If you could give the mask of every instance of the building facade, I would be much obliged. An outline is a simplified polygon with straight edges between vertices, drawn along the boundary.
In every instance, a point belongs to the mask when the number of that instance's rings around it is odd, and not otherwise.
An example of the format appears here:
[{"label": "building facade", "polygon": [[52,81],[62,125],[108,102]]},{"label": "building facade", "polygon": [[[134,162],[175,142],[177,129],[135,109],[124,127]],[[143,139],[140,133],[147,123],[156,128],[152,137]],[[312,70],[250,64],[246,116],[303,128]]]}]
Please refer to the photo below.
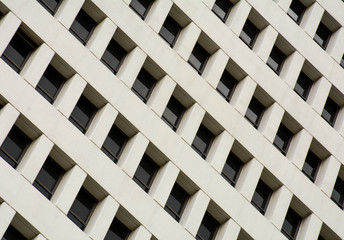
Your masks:
[{"label": "building facade", "polygon": [[163,240],[167,239],[242,240],[260,239],[335,240],[344,239],[344,56],[344,3],[338,0],[12,0],[0,0],[0,237],[7,240],[14,239],[95,239]]}]

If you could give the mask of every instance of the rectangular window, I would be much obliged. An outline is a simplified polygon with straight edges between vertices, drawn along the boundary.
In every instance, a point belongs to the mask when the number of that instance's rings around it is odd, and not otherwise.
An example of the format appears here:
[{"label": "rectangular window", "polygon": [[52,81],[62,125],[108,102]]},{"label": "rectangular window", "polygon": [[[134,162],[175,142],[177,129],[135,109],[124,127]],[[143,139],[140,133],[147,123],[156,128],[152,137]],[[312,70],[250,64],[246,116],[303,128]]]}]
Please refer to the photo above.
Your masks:
[{"label": "rectangular window", "polygon": [[93,31],[96,26],[96,22],[82,9],[81,9],[75,19],[70,28],[70,32],[85,46],[90,37]]},{"label": "rectangular window", "polygon": [[333,191],[331,197],[331,198],[342,210],[344,207],[344,182],[341,178],[337,177]]},{"label": "rectangular window", "polygon": [[199,44],[197,42],[192,52],[188,61],[197,71],[200,75],[201,75],[210,56],[210,54]]},{"label": "rectangular window", "polygon": [[298,0],[294,0],[292,1],[287,13],[297,24],[300,24],[301,21],[304,13],[306,9],[306,7]]},{"label": "rectangular window", "polygon": [[159,33],[159,35],[163,37],[170,46],[173,47],[180,32],[182,28],[181,27],[170,15],[168,15],[164,22],[162,27]]},{"label": "rectangular window", "polygon": [[344,68],[344,55],[343,55],[340,62],[340,66]]},{"label": "rectangular window", "polygon": [[289,240],[294,240],[296,239],[300,224],[301,224],[302,219],[293,209],[289,208],[282,227],[282,232],[288,239]]},{"label": "rectangular window", "polygon": [[37,48],[37,46],[23,31],[19,30],[18,30],[13,37],[3,53],[1,57],[12,69],[18,73],[21,71],[32,52]]},{"label": "rectangular window", "polygon": [[249,105],[245,115],[245,118],[249,120],[250,123],[257,129],[262,118],[265,108],[257,99],[253,97]]},{"label": "rectangular window", "polygon": [[243,163],[233,152],[230,152],[230,153],[227,158],[226,162],[221,174],[234,188],[240,174],[242,168],[244,164]]},{"label": "rectangular window", "polygon": [[177,184],[175,184],[170,194],[166,204],[164,208],[176,221],[179,221],[181,217],[189,197],[189,194],[182,188]]},{"label": "rectangular window", "polygon": [[119,219],[115,218],[112,222],[104,239],[105,240],[126,240],[131,232],[130,229],[125,226]]},{"label": "rectangular window", "polygon": [[325,50],[330,39],[332,33],[321,21],[320,23],[314,37],[314,41],[318,43],[318,45],[322,47]]},{"label": "rectangular window", "polygon": [[196,236],[196,240],[214,240],[219,227],[220,227],[220,223],[215,219],[207,212],[206,212],[199,228]]},{"label": "rectangular window", "polygon": [[98,200],[94,197],[83,187],[82,187],[79,192],[70,209],[67,215],[70,219],[72,221],[82,230],[84,230],[90,218],[90,217],[98,202]]},{"label": "rectangular window", "polygon": [[52,15],[54,15],[56,12],[59,6],[62,1],[63,0],[36,0]]},{"label": "rectangular window", "polygon": [[117,73],[127,53],[127,51],[118,43],[113,39],[112,38],[104,53],[101,59],[101,60],[114,74],[118,74]]},{"label": "rectangular window", "polygon": [[293,136],[293,133],[286,127],[285,127],[282,123],[279,128],[275,137],[274,142],[273,144],[280,150],[282,154],[286,155],[291,141]]},{"label": "rectangular window", "polygon": [[132,87],[132,91],[144,102],[146,103],[148,100],[151,94],[156,83],[156,81],[152,75],[148,73],[145,69],[141,69]]},{"label": "rectangular window", "polygon": [[104,143],[101,149],[110,159],[116,163],[117,163],[126,143],[127,143],[128,139],[128,137],[119,129],[115,126],[113,126],[110,131],[104,142]]},{"label": "rectangular window", "polygon": [[31,143],[32,141],[29,137],[22,132],[18,127],[14,126],[13,126],[9,133],[2,144],[0,148],[0,157],[1,157],[9,164],[14,168],[18,167],[17,166],[20,162],[25,152]]},{"label": "rectangular window", "polygon": [[52,104],[55,100],[59,92],[63,85],[66,80],[53,66],[49,65],[47,69],[45,71],[42,77],[38,83],[36,87],[36,89],[48,102]]},{"label": "rectangular window", "polygon": [[272,191],[270,187],[265,184],[262,180],[259,180],[258,184],[255,191],[251,202],[257,209],[260,212],[264,215],[266,211],[268,204],[272,194]]},{"label": "rectangular window", "polygon": [[202,124],[201,125],[198,130],[192,144],[192,147],[201,157],[205,159],[208,153],[213,141],[215,138],[214,134],[210,131]]},{"label": "rectangular window", "polygon": [[70,121],[84,134],[87,130],[97,110],[97,108],[83,95],[82,95],[76,105],[69,118]]},{"label": "rectangular window", "polygon": [[28,239],[14,227],[11,224],[7,229],[3,237],[2,236],[2,240],[26,240]]},{"label": "rectangular window", "polygon": [[237,84],[237,80],[227,71],[225,70],[222,75],[217,87],[217,91],[229,102],[234,92],[235,88]]},{"label": "rectangular window", "polygon": [[321,161],[321,159],[311,151],[309,151],[305,160],[302,170],[303,173],[313,182],[315,181],[316,177]]},{"label": "rectangular window", "polygon": [[130,4],[128,5],[143,19],[145,19],[151,6],[153,2],[152,0],[131,0]]},{"label": "rectangular window", "polygon": [[176,98],[172,96],[169,101],[163,113],[162,118],[174,131],[177,129],[183,115],[185,111],[185,108]]},{"label": "rectangular window", "polygon": [[301,72],[299,76],[295,85],[294,90],[300,97],[306,101],[312,85],[313,83],[312,81],[305,73]]},{"label": "rectangular window", "polygon": [[227,19],[231,9],[233,6],[233,4],[228,0],[216,0],[212,9],[213,12],[224,22],[226,22]]},{"label": "rectangular window", "polygon": [[134,181],[146,192],[148,192],[152,184],[157,172],[159,168],[159,167],[149,156],[145,154],[142,159],[137,169],[133,178]]},{"label": "rectangular window", "polygon": [[50,199],[56,189],[58,184],[65,172],[65,170],[61,167],[50,157],[48,157],[42,167],[35,180],[33,184],[46,198]]},{"label": "rectangular window", "polygon": [[334,126],[338,113],[340,108],[339,105],[330,98],[328,98],[326,102],[321,116],[332,126]]},{"label": "rectangular window", "polygon": [[286,55],[279,49],[275,46],[274,46],[272,50],[268,59],[267,64],[277,75],[279,75],[282,69],[283,64],[286,58]]},{"label": "rectangular window", "polygon": [[252,49],[257,38],[259,33],[259,29],[249,20],[247,20],[240,34],[240,39]]}]

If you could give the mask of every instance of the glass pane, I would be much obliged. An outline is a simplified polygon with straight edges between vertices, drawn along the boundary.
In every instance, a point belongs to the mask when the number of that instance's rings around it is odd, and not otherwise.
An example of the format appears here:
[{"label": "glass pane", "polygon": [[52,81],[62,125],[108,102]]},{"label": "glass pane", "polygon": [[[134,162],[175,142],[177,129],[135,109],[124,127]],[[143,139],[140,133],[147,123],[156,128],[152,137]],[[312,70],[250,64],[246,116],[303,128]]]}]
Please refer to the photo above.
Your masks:
[{"label": "glass pane", "polygon": [[215,237],[219,223],[214,219],[207,213],[206,213],[203,219],[197,234],[200,238],[200,239],[207,240],[211,240]]},{"label": "glass pane", "polygon": [[14,159],[18,161],[20,158],[23,152],[31,141],[29,138],[16,127],[14,126],[9,133],[5,140],[1,146],[1,149]]},{"label": "glass pane", "polygon": [[65,78],[60,75],[50,64],[49,66],[43,75],[38,84],[36,88],[45,98],[47,95],[48,99],[47,100],[52,102],[55,99],[58,92],[65,80]]},{"label": "glass pane", "polygon": [[241,169],[243,164],[238,157],[231,152],[229,155],[222,171],[222,175],[226,177],[226,179],[230,180],[231,185],[233,185],[234,186],[236,182]]},{"label": "glass pane", "polygon": [[26,238],[16,229],[11,225],[7,228],[7,229],[2,239],[3,240],[27,240],[27,238]]},{"label": "glass pane", "polygon": [[105,240],[123,240],[127,239],[128,235],[130,234],[130,230],[124,225],[116,218],[115,218],[112,223],[104,239]]},{"label": "glass pane", "polygon": [[85,128],[89,125],[88,124],[93,116],[95,114],[96,110],[95,106],[82,95],[79,100],[73,111],[71,115],[77,122],[80,125],[84,128]]},{"label": "glass pane", "polygon": [[155,79],[149,74],[144,70],[141,70],[139,74],[132,87],[142,100],[147,101],[150,93],[155,83]]},{"label": "glass pane", "polygon": [[70,212],[72,212],[80,219],[81,219],[85,224],[93,208],[96,204],[97,201],[96,200],[93,196],[84,189],[82,188],[79,192],[76,198],[73,203],[72,208],[71,206]]},{"label": "glass pane", "polygon": [[83,44],[84,44],[87,42],[88,38],[96,24],[94,20],[82,9],[81,9],[73,23],[70,29],[72,30],[72,32],[76,34],[76,35]]}]

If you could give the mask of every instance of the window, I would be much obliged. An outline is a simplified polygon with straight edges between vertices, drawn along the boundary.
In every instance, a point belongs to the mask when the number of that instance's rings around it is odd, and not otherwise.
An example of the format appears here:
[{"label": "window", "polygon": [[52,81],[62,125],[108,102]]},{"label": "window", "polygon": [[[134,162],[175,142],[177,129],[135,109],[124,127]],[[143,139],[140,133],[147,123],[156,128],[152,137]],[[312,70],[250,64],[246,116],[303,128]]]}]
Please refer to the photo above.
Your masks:
[{"label": "window", "polygon": [[115,126],[113,126],[110,131],[104,142],[104,143],[101,149],[110,159],[116,163],[117,163],[126,143],[127,143],[128,139],[128,137],[119,129]]},{"label": "window", "polygon": [[70,121],[83,133],[85,133],[91,122],[97,110],[97,108],[83,95],[82,95],[76,105],[69,118]]},{"label": "window", "polygon": [[313,182],[315,181],[316,177],[321,161],[321,159],[315,155],[312,151],[309,151],[306,158],[304,165],[303,164],[302,172]]},{"label": "window", "polygon": [[7,228],[7,229],[3,237],[2,236],[2,240],[27,240],[27,238],[22,235],[18,230],[11,225]]},{"label": "window", "polygon": [[340,107],[330,98],[328,98],[326,102],[322,113],[322,117],[332,126],[334,126],[336,120]]},{"label": "window", "polygon": [[181,217],[189,197],[189,194],[182,188],[177,184],[175,184],[170,194],[166,204],[164,208],[176,221],[179,221]]},{"label": "window", "polygon": [[173,130],[176,130],[177,129],[183,115],[185,111],[185,107],[174,97],[172,96],[169,101],[163,113],[162,118]]},{"label": "window", "polygon": [[198,72],[201,75],[205,67],[207,61],[210,56],[210,54],[199,44],[197,42],[192,52],[188,61]]},{"label": "window", "polygon": [[341,66],[344,68],[344,55],[343,55],[341,60],[340,65]]},{"label": "window", "polygon": [[344,208],[344,181],[340,178],[338,176],[332,193],[331,199],[342,209]]},{"label": "window", "polygon": [[82,230],[85,228],[92,213],[98,202],[98,200],[91,195],[84,187],[82,187],[79,192],[70,209],[67,215],[70,219],[72,221]]},{"label": "window", "polygon": [[301,21],[304,13],[306,9],[306,7],[298,0],[293,0],[287,13],[297,24],[300,24]]},{"label": "window", "polygon": [[282,124],[281,124],[278,130],[273,143],[282,153],[282,154],[286,155],[286,154],[292,138],[293,137],[293,133],[286,127]]},{"label": "window", "polygon": [[145,18],[151,6],[153,1],[151,0],[131,0],[131,1],[129,6],[143,19]]},{"label": "window", "polygon": [[173,47],[180,32],[182,28],[181,27],[171,16],[167,16],[166,20],[164,22],[159,34],[161,36],[168,42],[171,47]]},{"label": "window", "polygon": [[257,99],[253,97],[249,105],[245,115],[246,119],[248,119],[252,124],[255,128],[258,128],[259,124],[265,110],[265,108]]},{"label": "window", "polygon": [[224,71],[219,82],[217,87],[217,91],[229,102],[234,92],[237,83],[236,79],[229,73],[230,72]]},{"label": "window", "polygon": [[317,240],[325,240],[325,238],[320,235],[319,236]]},{"label": "window", "polygon": [[240,39],[245,43],[252,49],[256,39],[259,33],[259,29],[249,20],[247,20],[240,34]]},{"label": "window", "polygon": [[237,181],[240,174],[241,170],[243,166],[243,162],[232,152],[231,151],[227,158],[226,162],[222,171],[221,175],[234,187]]},{"label": "window", "polygon": [[50,157],[48,157],[42,167],[35,180],[33,184],[46,198],[50,199],[52,196],[58,184],[65,172],[63,168],[62,168]]},{"label": "window", "polygon": [[144,102],[146,103],[147,102],[156,83],[156,81],[145,69],[141,69],[132,87],[132,91]]},{"label": "window", "polygon": [[55,100],[59,92],[63,85],[66,80],[55,68],[50,65],[49,65],[36,87],[36,89],[48,102],[52,104]]},{"label": "window", "polygon": [[279,49],[275,46],[274,46],[271,52],[267,62],[267,65],[278,75],[280,74],[283,64],[286,58],[286,55]]},{"label": "window", "polygon": [[320,23],[314,37],[314,41],[318,43],[318,45],[322,47],[325,50],[330,39],[332,33],[324,24],[320,22]]},{"label": "window", "polygon": [[0,157],[1,157],[9,164],[15,169],[21,160],[21,159],[31,142],[31,139],[21,131],[18,127],[14,126],[13,126],[0,148]]},{"label": "window", "polygon": [[294,90],[302,99],[307,100],[307,98],[311,88],[313,82],[312,81],[307,75],[302,72],[301,72],[297,80],[296,84],[294,88]]},{"label": "window", "polygon": [[212,143],[215,137],[213,133],[206,128],[203,124],[201,124],[194,139],[192,144],[192,148],[203,158],[205,159],[208,153]]},{"label": "window", "polygon": [[199,228],[196,236],[196,240],[211,240],[215,239],[216,234],[220,225],[217,220],[212,217],[208,212],[206,212]]},{"label": "window", "polygon": [[25,33],[20,30],[18,30],[11,40],[9,44],[1,57],[12,69],[18,73],[21,71],[24,66],[25,63],[28,59],[31,53],[35,50],[37,46]]},{"label": "window", "polygon": [[271,188],[265,184],[262,180],[260,180],[255,191],[251,202],[257,209],[260,212],[264,215],[266,211],[272,192]]},{"label": "window", "polygon": [[128,237],[131,231],[125,225],[118,220],[120,219],[115,218],[111,224],[105,237],[104,240],[126,240]]},{"label": "window", "polygon": [[148,192],[151,186],[159,167],[149,156],[145,154],[142,159],[135,173],[133,180],[146,192]]},{"label": "window", "polygon": [[296,238],[300,224],[301,224],[302,219],[293,209],[289,208],[285,219],[282,228],[282,233],[290,240],[292,240],[296,239]]},{"label": "window", "polygon": [[101,59],[101,60],[114,74],[118,74],[117,73],[127,53],[127,51],[122,47],[113,39],[112,39],[106,49]]},{"label": "window", "polygon": [[212,9],[212,10],[224,23],[227,20],[229,13],[233,5],[229,0],[216,0]]},{"label": "window", "polygon": [[62,1],[63,0],[37,0],[50,14],[54,15],[54,12],[55,14],[59,6]]},{"label": "window", "polygon": [[84,45],[86,44],[93,31],[96,26],[96,22],[82,9],[81,9],[75,19],[70,28],[70,32]]}]

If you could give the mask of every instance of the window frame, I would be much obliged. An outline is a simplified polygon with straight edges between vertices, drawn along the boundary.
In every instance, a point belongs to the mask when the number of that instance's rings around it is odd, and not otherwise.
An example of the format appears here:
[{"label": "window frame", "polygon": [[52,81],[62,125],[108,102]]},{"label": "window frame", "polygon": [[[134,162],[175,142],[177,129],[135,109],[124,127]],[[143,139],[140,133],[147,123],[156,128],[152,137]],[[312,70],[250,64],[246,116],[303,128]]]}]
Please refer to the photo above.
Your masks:
[{"label": "window frame", "polygon": [[[324,50],[326,50],[327,47],[333,33],[326,25],[321,22],[320,22],[313,38],[314,41]],[[326,37],[326,39],[322,39],[318,33],[318,31],[325,31]],[[317,39],[318,38],[322,40],[323,40],[323,44],[320,44]]]},{"label": "window frame", "polygon": [[[233,95],[235,90],[238,83],[238,82],[226,69],[222,74],[217,86],[216,90],[224,97],[227,102],[231,102],[230,101]],[[230,92],[226,95],[219,87],[220,83],[220,81],[222,85],[226,86],[229,91]],[[227,85],[232,85],[232,87],[230,90]],[[225,82],[226,80],[226,84]]]},{"label": "window frame", "polygon": [[[122,231],[124,230],[126,231],[125,234],[126,235],[124,239],[123,237],[123,240],[126,240],[129,236],[131,232],[131,230],[116,217],[115,217],[112,222],[108,229],[108,230],[104,238],[104,240],[111,240],[111,238],[107,238],[108,234],[108,232],[109,232],[111,228],[115,228],[113,229],[118,230]],[[118,236],[116,232],[115,234]],[[113,233],[114,231],[111,230]],[[120,225],[120,227],[117,226]],[[116,227],[116,228],[114,227],[115,225]]]},{"label": "window frame", "polygon": [[[282,123],[281,123],[277,131],[273,144],[282,154],[286,156],[287,153],[292,140],[294,135],[292,131],[291,131]],[[289,135],[292,135],[289,138],[286,146],[285,149],[280,149],[279,146],[276,145],[275,141],[278,133],[281,127],[282,127],[283,131],[285,131],[286,130]]]},{"label": "window frame", "polygon": [[[231,151],[228,156],[225,163],[223,168],[221,172],[222,177],[224,177],[226,181],[230,183],[234,188],[236,184],[239,178],[239,177],[244,165],[243,161],[241,161],[241,160],[235,153]],[[229,163],[229,161],[232,159],[234,159],[235,163],[233,164],[239,164],[239,168],[236,172],[235,177],[234,179],[231,179],[225,171],[224,173],[224,170],[226,166],[226,164],[233,169],[233,168]]]},{"label": "window frame", "polygon": [[[178,183],[175,183],[175,184],[172,189],[164,207],[165,211],[170,214],[172,218],[173,218],[178,222],[179,222],[181,218],[186,207],[187,203],[190,198],[189,192],[188,194]],[[168,205],[168,201],[172,193],[172,192],[175,188],[182,192],[184,194],[188,196],[184,199],[183,198],[184,202],[180,205],[182,205],[179,215],[173,208]],[[178,199],[178,200],[180,204],[180,199]],[[168,210],[165,209],[167,208]],[[173,214],[174,216],[171,215]]]},{"label": "window frame", "polygon": [[[159,35],[169,44],[172,49],[175,44],[182,30],[182,28],[178,22],[173,18],[169,15],[168,15],[165,20],[159,32]],[[169,21],[176,25],[178,27],[179,27],[178,31],[176,35],[174,35],[174,38],[172,42],[169,42],[166,37],[162,34],[162,28],[164,28],[170,32],[171,33],[165,26],[166,21]]]},{"label": "window frame", "polygon": [[[258,211],[263,215],[265,215],[267,209],[269,204],[269,202],[271,198],[273,191],[264,181],[260,180],[259,181],[257,185],[253,196],[251,202],[253,206],[255,206]],[[264,199],[266,202],[265,206],[259,206],[254,200],[255,195],[260,184],[261,184],[264,189],[265,187],[264,191],[267,190],[268,190],[267,196],[268,195],[266,199]],[[264,193],[265,195],[265,192]]]},{"label": "window frame", "polygon": [[[193,141],[191,145],[192,148],[204,159],[206,159],[207,156],[214,141],[216,137],[204,124],[201,124],[197,131],[197,132]],[[205,130],[208,133],[206,134],[210,133],[212,135],[211,138],[210,142],[207,145],[205,152],[202,152],[194,143],[197,136],[200,130],[203,131]]]},{"label": "window frame", "polygon": [[[309,150],[306,157],[304,164],[301,171],[305,174],[305,176],[309,178],[312,182],[315,182],[320,166],[322,161],[315,153],[310,150]],[[305,165],[306,163],[310,166],[312,167],[307,161],[307,159],[309,159],[313,160],[313,158],[317,161],[317,165],[315,169],[313,168],[314,170],[314,176],[308,174],[305,169]]]},{"label": "window frame", "polygon": [[[225,11],[215,3],[219,0],[216,0],[214,3],[213,8],[212,6],[212,11],[221,21],[225,23],[226,22],[231,11],[234,5],[233,4],[233,3],[228,0],[227,1],[231,4],[229,4],[229,9],[226,11]],[[215,11],[217,10],[214,10],[215,5],[216,5],[218,9],[219,8],[225,13],[224,17],[222,17]],[[222,0],[222,1],[226,1],[226,0]]]},{"label": "window frame", "polygon": [[46,0],[37,0],[50,14],[54,16],[54,15],[57,11],[63,0],[59,0],[58,4],[56,5],[55,9],[53,9],[44,1]]},{"label": "window frame", "polygon": [[[15,234],[15,240],[28,240],[28,238],[27,238],[18,230],[11,224],[7,227],[7,228],[3,235],[2,239],[8,239],[8,235],[7,237],[6,234],[9,234],[8,230],[9,232],[10,230],[10,234]],[[7,238],[4,237],[6,236]]]},{"label": "window frame", "polygon": [[[331,194],[331,199],[339,208],[343,210],[344,209],[344,182],[342,178],[338,176],[337,177],[337,178]],[[339,192],[340,197],[343,198],[343,199],[342,203],[341,203],[335,199],[333,195],[333,194],[335,190],[338,194]],[[337,187],[341,188],[340,191],[336,189],[336,187],[339,188]]]},{"label": "window frame", "polygon": [[[69,33],[70,31],[74,37],[78,40],[85,46],[93,33],[93,32],[97,25],[97,23],[85,10],[81,8],[78,13],[71,25],[69,29]],[[93,22],[93,23],[92,27],[87,36],[85,40],[81,38],[77,32],[74,28],[72,28],[74,23],[77,19],[78,18],[80,13],[82,14],[86,14],[83,17],[87,16],[88,20],[92,20]],[[83,27],[84,29],[84,25],[80,24],[80,22],[77,22]]]},{"label": "window frame", "polygon": [[[109,43],[104,52],[100,60],[104,65],[108,67],[110,71],[114,73],[116,75],[118,72],[128,53],[116,40],[112,38]],[[114,57],[118,60],[114,54],[110,51],[108,49],[111,43],[115,45],[115,48],[119,48],[119,50],[123,53],[124,51],[124,53],[122,57],[118,62],[118,64],[115,69],[104,57],[105,53],[108,52]]]},{"label": "window frame", "polygon": [[[321,116],[325,121],[333,127],[334,127],[335,124],[341,107],[335,102],[332,98],[328,97],[325,103]],[[330,119],[327,119],[323,116],[325,109],[327,113],[329,113],[329,111],[324,108],[326,108],[327,104],[334,104],[336,108],[336,112],[334,114],[333,119],[331,122]],[[332,118],[332,116],[330,113],[331,117],[329,118]]]},{"label": "window frame", "polygon": [[[281,73],[283,66],[287,58],[287,56],[276,46],[274,46],[271,51],[267,61],[266,63],[278,76]],[[277,69],[274,69],[271,64],[271,60],[270,60],[271,58],[273,62],[277,63],[271,56],[272,52],[274,52],[278,54],[279,55],[283,55],[283,59],[281,63],[278,65]]]},{"label": "window frame", "polygon": [[[185,114],[186,109],[183,104],[179,102],[177,98],[176,98],[172,95],[163,113],[161,118],[163,119],[165,123],[175,131],[176,131],[179,126],[180,123],[182,119],[184,114]],[[165,112],[168,107],[169,103],[170,105],[171,100],[174,101],[174,105],[175,104],[182,107],[182,112],[178,117],[177,115],[177,120],[174,124],[168,119],[164,115]]]},{"label": "window frame", "polygon": [[[296,23],[297,23],[299,26],[301,22],[305,12],[307,8],[303,3],[298,0],[293,0],[290,5],[287,11],[287,15]],[[289,10],[291,10],[296,16],[297,14],[292,8],[291,9],[292,5],[298,8],[301,7],[303,7],[302,11],[299,16],[298,14],[297,20],[296,18],[295,20],[291,15],[291,14]]]},{"label": "window frame", "polygon": [[[199,75],[203,75],[202,74],[209,59],[211,55],[211,54],[197,42],[196,43],[192,51],[188,60],[188,63],[197,71]],[[195,56],[194,51],[201,51],[201,55],[206,54],[205,59],[203,63]],[[191,60],[190,60],[192,56],[198,60],[201,64],[200,68],[198,69]]]},{"label": "window frame", "polygon": [[[252,98],[250,102],[247,110],[245,114],[245,117],[257,130],[263,117],[264,113],[266,109],[266,108],[257,98],[253,97]],[[255,113],[250,107],[252,103],[257,104],[258,104],[258,107],[262,109],[258,116],[257,115],[257,119],[254,123],[247,115],[248,110],[249,110],[254,113]]]},{"label": "window frame", "polygon": [[150,0],[149,6],[145,9],[145,11],[142,16],[138,11],[132,4],[133,1],[135,1],[140,2],[138,3],[142,5],[140,1],[140,0],[131,0],[130,4],[129,2],[129,7],[139,16],[140,16],[141,19],[144,20],[148,14],[148,11],[149,13],[151,6],[153,5],[153,1],[155,0],[151,1],[153,0]]},{"label": "window frame", "polygon": [[[213,240],[215,239],[219,229],[221,225],[211,214],[207,211],[204,215],[196,234],[196,240]],[[209,239],[204,239],[202,235],[201,237],[199,234],[199,231],[202,226],[202,225],[206,225],[202,222],[204,222],[206,218],[207,221],[212,221],[217,224],[215,231],[213,232],[213,236]]]},{"label": "window frame", "polygon": [[[302,217],[295,211],[291,208],[289,206],[289,208],[283,223],[282,226],[281,230],[282,234],[286,236],[287,238],[291,240],[295,240],[297,238],[298,232],[300,228],[302,221]],[[295,217],[295,214],[299,219],[297,220],[299,220],[297,224],[295,232],[295,236],[291,236],[290,233],[288,233],[284,230],[283,225],[284,227],[284,222],[285,222],[288,215],[289,212],[290,214],[294,216],[291,217]]]},{"label": "window frame", "polygon": [[[141,188],[147,193],[148,193],[151,187],[158,172],[160,167],[154,160],[145,153],[140,162],[137,168],[133,177],[133,179],[138,185]],[[150,178],[151,178],[148,184],[144,183],[137,175],[137,170],[138,172],[139,167],[143,160],[145,161],[149,161],[150,165],[151,163],[154,168],[154,171]]]},{"label": "window frame", "polygon": [[[131,89],[144,103],[147,103],[157,83],[157,81],[146,69],[142,68],[141,69],[132,86]],[[146,96],[142,96],[139,92],[139,91],[134,88],[135,84],[136,81],[140,81],[142,85],[142,83],[141,80],[139,78],[140,74],[145,74],[145,77],[148,77],[149,82],[150,81],[152,80],[153,82],[151,87],[148,92]]]},{"label": "window frame", "polygon": [[[240,39],[251,49],[253,49],[255,43],[257,39],[260,32],[260,31],[248,18],[245,23],[239,36]],[[252,38],[250,38],[250,42],[246,42],[242,34],[243,32],[249,37],[250,37],[244,30],[246,26],[250,28],[249,30],[255,30],[255,36]]]},{"label": "window frame", "polygon": [[[307,101],[307,99],[311,90],[313,83],[313,81],[302,71],[301,71],[298,77],[297,81],[293,90],[305,101]],[[299,82],[299,81],[303,81],[307,83],[305,84],[309,84],[307,89],[306,90],[303,88]],[[304,90],[304,94],[302,94],[299,92],[298,91],[296,87],[297,87],[297,85]]]}]

